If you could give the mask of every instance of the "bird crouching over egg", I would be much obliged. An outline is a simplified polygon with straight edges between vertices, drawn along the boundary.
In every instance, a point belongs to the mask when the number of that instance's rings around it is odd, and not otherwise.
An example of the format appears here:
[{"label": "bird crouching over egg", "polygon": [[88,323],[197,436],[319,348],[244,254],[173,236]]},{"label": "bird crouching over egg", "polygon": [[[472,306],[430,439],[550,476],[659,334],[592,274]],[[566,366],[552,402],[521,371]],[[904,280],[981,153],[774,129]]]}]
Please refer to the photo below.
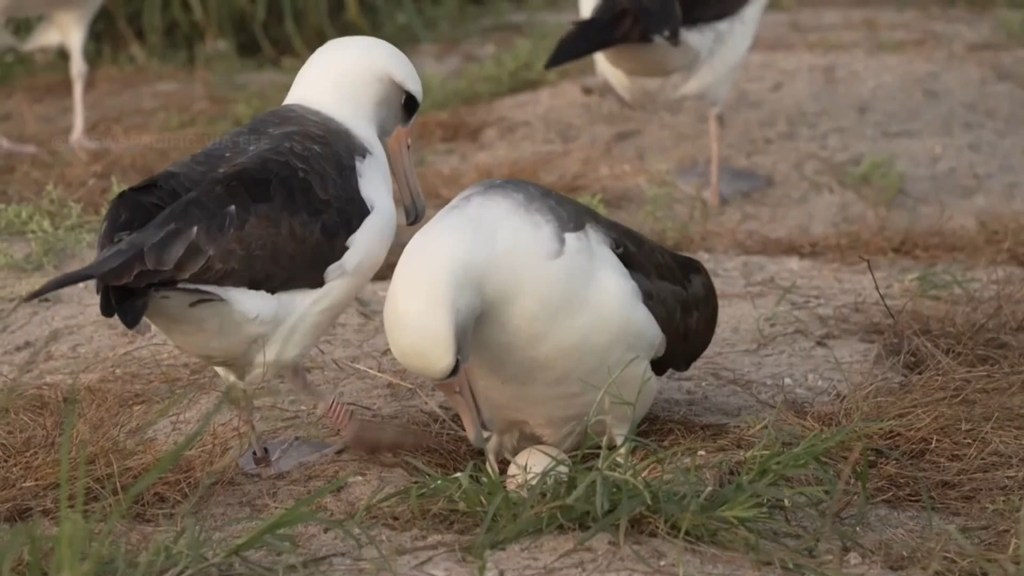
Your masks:
[{"label": "bird crouching over egg", "polygon": [[524,180],[484,180],[465,189],[428,221],[407,244],[396,266],[384,305],[384,328],[392,354],[410,372],[435,383],[458,414],[471,443],[485,452],[489,472],[497,477],[499,459],[514,459],[523,449],[542,443],[566,453],[580,447],[588,433],[619,447],[653,404],[661,376],[670,371],[685,372],[700,358],[712,341],[718,320],[718,300],[710,273],[697,259],[674,252],[571,198]]}]

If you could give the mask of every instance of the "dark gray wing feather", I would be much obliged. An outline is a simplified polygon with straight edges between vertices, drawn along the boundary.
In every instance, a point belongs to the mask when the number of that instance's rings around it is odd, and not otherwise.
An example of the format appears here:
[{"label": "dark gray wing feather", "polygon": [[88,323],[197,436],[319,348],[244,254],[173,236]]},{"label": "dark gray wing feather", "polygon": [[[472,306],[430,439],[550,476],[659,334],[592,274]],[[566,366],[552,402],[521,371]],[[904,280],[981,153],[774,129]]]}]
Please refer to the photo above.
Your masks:
[{"label": "dark gray wing feather", "polygon": [[679,45],[679,33],[681,22],[680,7],[676,0],[603,0],[596,8],[589,18],[578,21],[559,39],[544,65],[544,69],[550,69],[620,44],[635,43],[649,43],[659,36],[664,38],[673,45]]},{"label": "dark gray wing feather", "polygon": [[670,370],[684,371],[703,354],[711,342],[717,326],[718,312],[717,294],[710,274],[698,260],[669,250],[631,228],[605,217],[579,202],[533,183],[520,180],[488,180],[476,184],[472,197],[492,195],[516,196],[521,206],[535,212],[549,221],[560,245],[564,246],[564,234],[578,232],[590,225],[600,229],[609,238],[613,252],[630,274],[640,291],[643,302],[657,322],[666,339],[666,347],[662,355],[651,360],[652,370],[659,376]]},{"label": "dark gray wing feather", "polygon": [[687,28],[714,23],[724,20],[738,13],[748,4],[750,0],[677,0],[681,16],[681,26]]},{"label": "dark gray wing feather", "polygon": [[612,240],[612,249],[628,271],[641,292],[643,302],[657,322],[666,339],[666,348],[662,355],[651,360],[652,371],[659,376],[670,370],[685,371],[700,357],[710,344],[717,326],[718,309],[717,294],[712,280],[706,268],[696,259],[667,250],[625,226],[606,219],[606,223],[600,226]]},{"label": "dark gray wing feather", "polygon": [[346,253],[346,242],[370,212],[357,187],[356,160],[368,152],[342,125],[311,109],[292,105],[269,111],[191,157],[121,192],[109,205],[98,239],[96,259],[89,265],[51,280],[24,298],[29,300],[74,283],[95,278],[103,316],[117,316],[130,328],[141,321],[150,288],[186,283],[241,287],[270,292],[323,286],[323,272]]}]

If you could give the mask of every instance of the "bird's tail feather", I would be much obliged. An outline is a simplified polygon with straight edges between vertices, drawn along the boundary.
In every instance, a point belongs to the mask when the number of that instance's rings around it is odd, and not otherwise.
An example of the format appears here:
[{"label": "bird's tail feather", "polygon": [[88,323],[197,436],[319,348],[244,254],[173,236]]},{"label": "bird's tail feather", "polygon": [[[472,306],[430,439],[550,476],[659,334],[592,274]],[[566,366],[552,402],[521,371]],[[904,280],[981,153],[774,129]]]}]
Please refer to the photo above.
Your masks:
[{"label": "bird's tail feather", "polygon": [[134,256],[134,251],[129,246],[116,245],[109,250],[102,254],[91,263],[78,269],[60,275],[48,281],[22,298],[22,302],[29,302],[52,292],[86,281],[99,279],[123,265],[130,258]]},{"label": "bird's tail feather", "polygon": [[48,281],[22,298],[22,302],[29,302],[52,292],[86,281],[95,279],[99,272],[96,267],[96,261],[84,267],[78,269],[58,276]]}]

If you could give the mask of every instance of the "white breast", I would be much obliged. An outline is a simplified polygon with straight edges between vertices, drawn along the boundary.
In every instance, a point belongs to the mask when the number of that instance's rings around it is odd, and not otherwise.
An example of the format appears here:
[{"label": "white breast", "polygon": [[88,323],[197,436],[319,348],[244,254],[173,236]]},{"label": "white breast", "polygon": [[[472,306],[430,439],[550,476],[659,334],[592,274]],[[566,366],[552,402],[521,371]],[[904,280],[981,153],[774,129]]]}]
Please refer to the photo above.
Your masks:
[{"label": "white breast", "polygon": [[693,69],[699,61],[699,53],[691,49],[685,43],[677,47],[660,40],[648,44],[624,44],[613,47],[596,54],[595,57],[603,56],[610,65],[631,76],[659,78]]},{"label": "white breast", "polygon": [[[502,269],[484,290],[489,304],[475,328],[470,352],[474,393],[487,430],[505,430],[522,422],[543,441],[567,450],[578,439],[576,433],[591,413],[611,416],[624,427],[648,410],[658,383],[650,374],[649,361],[664,339],[654,320],[641,301],[638,290],[598,232],[590,229],[566,236],[564,255],[552,261],[524,246],[519,261]],[[641,386],[645,378],[651,380],[641,394]]]},{"label": "white breast", "polygon": [[[193,291],[166,290],[154,293],[146,317],[180,349],[216,365],[230,368],[240,380],[257,380],[269,377],[285,368],[301,362],[368,282],[383,263],[395,235],[396,213],[394,204],[389,202],[371,202],[373,195],[363,192],[372,211],[349,240],[347,253],[325,271],[325,283],[321,288],[292,290],[271,294],[242,287],[197,285],[193,288],[218,295],[224,301],[193,304],[202,297]],[[386,161],[382,154],[371,154],[356,163],[360,190],[390,190],[391,182]]]},{"label": "white breast", "polygon": [[712,101],[719,103],[726,97],[732,81],[754,42],[768,0],[750,0],[742,10],[732,17],[723,21],[682,31],[683,40],[700,54],[699,65],[691,71],[690,75],[683,87],[678,90],[677,96],[690,96],[706,92]]},{"label": "white breast", "polygon": [[[446,282],[451,274],[460,278],[457,289],[474,293],[467,299],[479,302],[479,310],[465,354],[468,361],[473,390],[485,427],[491,431],[520,429],[539,435],[541,440],[567,451],[578,438],[576,433],[603,394],[605,398],[596,413],[611,416],[622,429],[648,411],[657,383],[652,377],[642,394],[639,387],[650,375],[649,361],[664,339],[653,317],[642,304],[639,291],[598,230],[588,229],[566,235],[562,250],[552,223],[511,196],[491,195],[466,201],[454,200],[417,234],[409,245],[396,272],[385,309],[385,326],[397,358],[409,367],[411,355],[396,350],[398,336],[411,342],[416,335],[399,334],[400,328],[417,324],[416,312],[440,309],[439,303],[417,299],[416,287]],[[621,371],[614,385],[607,385]]]}]

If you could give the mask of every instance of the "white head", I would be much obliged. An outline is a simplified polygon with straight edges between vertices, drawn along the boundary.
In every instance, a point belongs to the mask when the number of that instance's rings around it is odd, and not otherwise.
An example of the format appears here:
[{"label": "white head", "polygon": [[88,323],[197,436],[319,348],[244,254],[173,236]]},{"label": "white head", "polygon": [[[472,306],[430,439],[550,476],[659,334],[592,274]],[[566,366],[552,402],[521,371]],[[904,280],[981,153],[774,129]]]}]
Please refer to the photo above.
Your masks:
[{"label": "white head", "polygon": [[425,213],[425,204],[411,161],[411,127],[423,98],[422,82],[411,61],[396,47],[381,39],[368,36],[345,36],[328,41],[311,54],[298,72],[283,103],[304,105],[330,116],[366,142],[375,137],[385,143],[385,151],[404,206],[407,224],[413,225],[421,221]]},{"label": "white head", "polygon": [[460,362],[468,362],[472,343],[471,338],[482,306],[479,287],[479,269],[471,265],[466,256],[475,253],[451,218],[450,204],[412,236],[402,251],[394,268],[383,306],[383,324],[391,354],[408,371],[431,380],[446,380],[458,373]]},{"label": "white head", "polygon": [[578,4],[579,16],[585,19],[590,17],[600,2],[600,0],[578,0]]}]

